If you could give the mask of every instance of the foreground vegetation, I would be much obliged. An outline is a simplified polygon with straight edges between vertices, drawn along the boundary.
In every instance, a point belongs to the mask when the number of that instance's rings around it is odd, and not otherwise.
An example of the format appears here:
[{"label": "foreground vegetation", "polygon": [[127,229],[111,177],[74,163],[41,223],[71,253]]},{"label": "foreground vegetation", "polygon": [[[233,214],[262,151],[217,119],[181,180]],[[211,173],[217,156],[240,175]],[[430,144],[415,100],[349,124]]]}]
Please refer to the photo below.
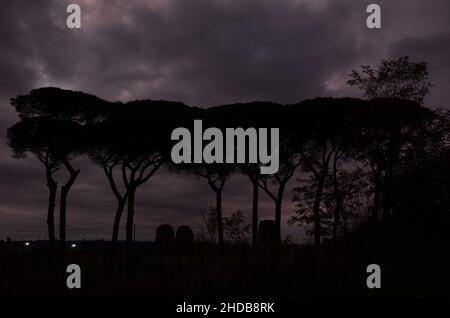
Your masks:
[{"label": "foreground vegetation", "polygon": [[[214,244],[196,243],[191,250],[160,249],[149,242],[139,242],[131,250],[121,246],[114,252],[108,242],[77,242],[75,248],[66,249],[65,253],[48,250],[42,242],[30,242],[29,247],[20,242],[2,243],[0,250],[0,296],[10,298],[36,297],[41,298],[96,298],[162,299],[171,300],[200,298],[214,300],[243,299],[289,300],[296,299],[325,298],[360,299],[418,297],[450,297],[448,286],[450,279],[447,270],[450,260],[441,250],[442,246],[403,246],[399,243],[377,248],[369,247],[361,239],[359,244],[343,244],[331,247],[324,246],[319,253],[310,245],[281,245],[278,258],[271,251],[254,250],[247,244],[227,246],[223,255]],[[382,268],[382,289],[375,290],[366,288],[366,266],[372,263],[380,264]],[[73,263],[80,265],[82,272],[82,289],[68,289],[66,285],[66,266]]]}]

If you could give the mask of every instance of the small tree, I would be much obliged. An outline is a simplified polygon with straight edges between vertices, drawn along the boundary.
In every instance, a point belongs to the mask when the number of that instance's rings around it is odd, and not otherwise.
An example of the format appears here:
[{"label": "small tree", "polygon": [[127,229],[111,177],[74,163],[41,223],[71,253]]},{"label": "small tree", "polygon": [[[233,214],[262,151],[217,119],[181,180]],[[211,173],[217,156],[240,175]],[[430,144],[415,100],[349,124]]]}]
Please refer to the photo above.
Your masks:
[{"label": "small tree", "polygon": [[251,225],[247,223],[244,214],[239,210],[235,210],[237,211],[233,213],[228,217],[224,217],[223,221],[224,225],[224,231],[227,238],[230,242],[235,243],[241,243],[247,241],[247,235],[250,233]]},{"label": "small tree", "polygon": [[[360,169],[340,169],[335,173],[327,175],[324,185],[322,196],[318,210],[320,225],[320,238],[325,237],[329,237],[336,242],[339,232],[343,237],[347,233],[349,228],[356,222],[363,213],[366,207],[367,197],[367,186],[365,177]],[[296,206],[295,214],[288,220],[288,224],[292,225],[307,226],[306,233],[316,238],[316,223],[317,212],[315,208],[319,180],[313,174],[306,179],[300,180],[302,185],[293,189],[293,201]],[[336,184],[339,184],[339,195],[336,194]]]},{"label": "small tree", "polygon": [[[230,216],[222,218],[224,237],[225,235],[226,240],[232,243],[239,243],[246,242],[248,234],[250,233],[251,225],[247,223],[244,214],[239,210],[233,213]],[[218,239],[218,231],[217,233],[218,226],[217,211],[215,207],[210,207],[207,212],[203,211],[201,213],[203,224],[200,231],[197,235],[198,239],[202,241],[215,243]]]},{"label": "small tree", "polygon": [[19,159],[26,158],[29,153],[33,154],[45,168],[45,173],[46,181],[49,193],[47,217],[48,234],[49,242],[51,246],[56,242],[54,214],[55,210],[58,185],[54,175],[61,169],[61,161],[58,155],[56,147],[58,141],[56,136],[53,132],[53,121],[45,118],[25,118],[14,125],[7,130],[7,142],[12,151],[12,157]]},{"label": "small tree", "polygon": [[[80,92],[49,87],[31,90],[29,94],[17,96],[11,99],[11,104],[15,109],[22,122],[29,124],[35,120],[39,127],[45,126],[47,142],[51,140],[52,148],[50,152],[41,148],[37,152],[35,146],[29,144],[23,149],[33,153],[46,166],[47,180],[50,193],[48,217],[50,243],[55,239],[52,228],[54,204],[55,202],[54,193],[57,189],[57,184],[52,178],[52,174],[61,167],[68,175],[68,180],[61,186],[60,203],[60,242],[63,247],[66,239],[66,215],[68,195],[79,174],[80,170],[73,167],[72,160],[83,152],[84,143],[83,138],[83,128],[86,124],[95,122],[102,118],[108,103],[94,96]],[[39,140],[40,145],[45,144],[46,140]],[[45,151],[46,158],[39,158]],[[17,147],[12,144],[10,139],[10,146]]]},{"label": "small tree", "polygon": [[218,241],[221,248],[225,247],[224,246],[224,232],[223,228],[222,205],[222,196],[224,187],[226,182],[230,176],[233,172],[235,166],[230,164],[182,164],[178,166],[186,173],[194,175],[207,181],[210,188],[214,191],[216,198],[216,202],[214,210],[216,214],[217,225],[217,229]]},{"label": "small tree", "polygon": [[404,56],[397,59],[389,60],[383,60],[377,69],[374,69],[370,66],[366,65],[361,66],[361,70],[353,70],[349,75],[350,79],[347,82],[348,85],[355,86],[362,90],[365,96],[370,99],[389,98],[398,98],[415,101],[422,104],[425,96],[429,93],[432,85],[430,81],[426,63],[422,62],[421,63],[411,62],[408,56]]},{"label": "small tree", "polygon": [[197,236],[198,236],[198,240],[205,242],[209,242],[213,243],[217,242],[217,213],[215,208],[214,207],[210,207],[206,212],[204,211],[201,212],[202,222],[203,220],[203,226],[202,226],[200,231]]}]

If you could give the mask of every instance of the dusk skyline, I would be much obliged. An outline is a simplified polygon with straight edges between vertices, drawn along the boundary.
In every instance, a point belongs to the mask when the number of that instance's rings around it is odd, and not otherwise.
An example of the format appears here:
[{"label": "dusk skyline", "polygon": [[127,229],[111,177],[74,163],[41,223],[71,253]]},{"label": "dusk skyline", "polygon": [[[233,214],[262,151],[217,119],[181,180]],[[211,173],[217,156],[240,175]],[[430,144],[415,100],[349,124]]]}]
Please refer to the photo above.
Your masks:
[{"label": "dusk skyline", "polygon": [[[54,86],[93,94],[110,101],[127,101],[136,99],[173,100],[200,107],[259,100],[283,103],[292,103],[319,96],[344,96],[361,97],[360,93],[345,84],[348,72],[362,64],[377,65],[381,60],[407,55],[414,61],[427,62],[434,88],[424,104],[432,108],[439,106],[449,108],[450,92],[447,88],[450,84],[450,31],[449,27],[450,5],[447,1],[378,1],[383,10],[381,30],[368,30],[365,24],[367,1],[273,1],[245,1],[234,4],[226,1],[129,1],[76,1],[82,7],[82,29],[69,31],[65,25],[67,1],[5,1],[0,4],[0,20],[2,45],[0,51],[0,110],[0,239],[46,239],[45,213],[47,197],[43,172],[34,158],[19,160],[12,158],[5,139],[6,129],[17,121],[17,116],[9,103],[9,99],[38,87]],[[205,182],[190,176],[169,174],[164,168],[141,189],[136,206],[137,240],[153,240],[156,226],[163,223],[192,226],[196,231],[201,221],[200,212],[209,209],[215,197]],[[75,163],[81,170],[80,176],[71,193],[68,214],[68,239],[110,239],[114,200],[102,171],[85,159],[77,158]],[[233,176],[224,191],[224,211],[226,215],[238,209],[244,211],[250,221],[251,187],[243,176]],[[286,222],[293,210],[291,190],[296,184],[292,179],[285,194],[282,235],[293,234],[299,243],[304,236],[299,226],[288,226]],[[273,218],[273,202],[263,196],[260,205],[261,219]]]}]

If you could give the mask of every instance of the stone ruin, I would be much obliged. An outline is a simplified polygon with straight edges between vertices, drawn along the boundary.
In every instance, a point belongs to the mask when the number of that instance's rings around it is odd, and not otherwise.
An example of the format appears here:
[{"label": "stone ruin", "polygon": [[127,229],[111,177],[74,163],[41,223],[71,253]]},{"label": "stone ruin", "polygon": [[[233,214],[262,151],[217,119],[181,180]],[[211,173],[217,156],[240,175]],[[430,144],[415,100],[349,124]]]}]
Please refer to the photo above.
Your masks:
[{"label": "stone ruin", "polygon": [[275,221],[271,220],[263,220],[259,222],[258,241],[259,246],[263,248],[276,246],[279,242],[279,237],[277,237],[277,230]]},{"label": "stone ruin", "polygon": [[194,243],[194,233],[190,227],[185,225],[181,225],[183,226],[178,227],[176,233],[176,241],[177,247],[191,247]]},{"label": "stone ruin", "polygon": [[156,230],[155,245],[159,247],[167,248],[173,246],[175,233],[174,230],[171,225],[167,224],[161,224]]}]

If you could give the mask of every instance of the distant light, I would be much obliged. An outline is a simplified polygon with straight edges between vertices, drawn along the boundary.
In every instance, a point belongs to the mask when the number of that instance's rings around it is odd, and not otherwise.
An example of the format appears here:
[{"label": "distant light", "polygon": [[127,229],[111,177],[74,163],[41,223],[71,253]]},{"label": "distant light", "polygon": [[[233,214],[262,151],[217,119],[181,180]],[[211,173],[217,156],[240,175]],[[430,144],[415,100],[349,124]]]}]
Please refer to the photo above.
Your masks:
[{"label": "distant light", "polygon": [[31,243],[27,242],[26,241],[25,246],[29,246],[30,244]]},{"label": "distant light", "polygon": [[72,248],[75,248],[76,246],[75,242],[74,244],[71,245]]}]

